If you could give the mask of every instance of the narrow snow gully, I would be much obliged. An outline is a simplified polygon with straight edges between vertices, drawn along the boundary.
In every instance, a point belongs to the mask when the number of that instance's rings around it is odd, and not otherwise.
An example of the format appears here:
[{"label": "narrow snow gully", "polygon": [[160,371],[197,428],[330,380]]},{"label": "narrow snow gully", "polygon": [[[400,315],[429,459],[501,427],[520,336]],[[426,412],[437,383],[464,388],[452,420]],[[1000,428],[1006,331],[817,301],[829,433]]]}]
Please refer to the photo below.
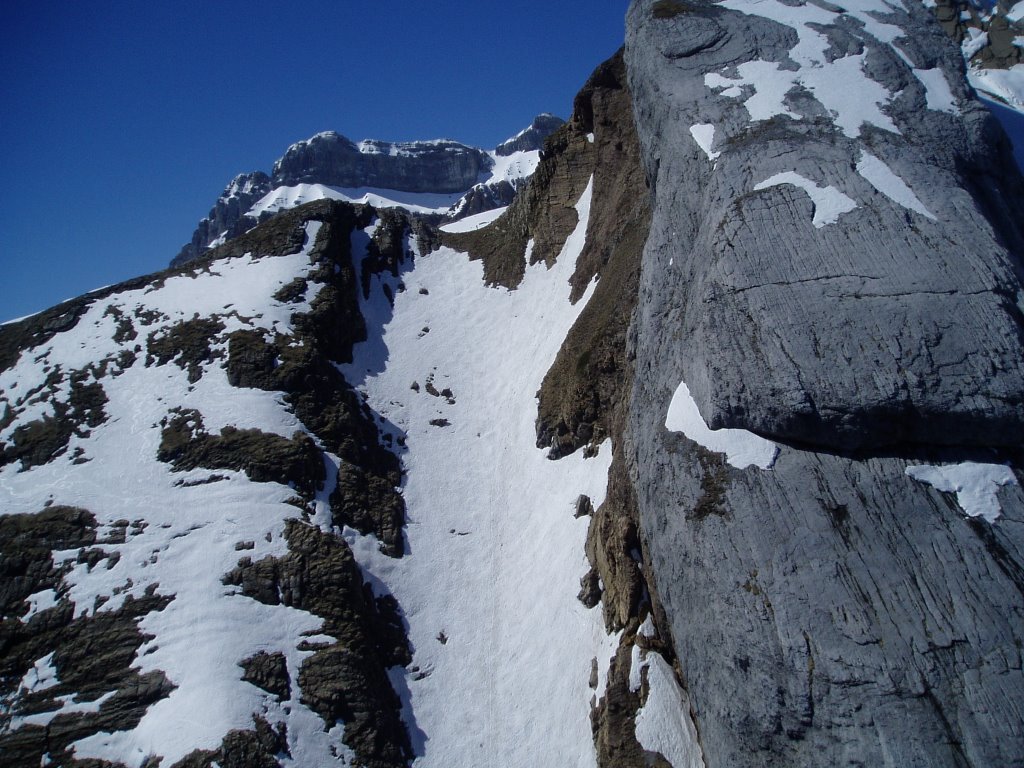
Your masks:
[{"label": "narrow snow gully", "polygon": [[[409,669],[392,669],[396,690],[404,691],[405,718],[412,734],[417,766],[466,766],[490,763],[499,755],[502,766],[595,765],[595,755],[590,723],[592,658],[598,657],[600,670],[606,670],[617,638],[605,634],[600,608],[586,609],[576,598],[581,576],[589,570],[584,551],[588,521],[572,514],[580,493],[600,504],[605,495],[612,448],[606,441],[591,459],[578,454],[551,462],[535,444],[536,394],[566,335],[590,297],[596,284],[573,306],[568,282],[584,244],[592,192],[592,182],[576,204],[580,219],[553,266],[531,265],[517,291],[485,286],[482,263],[449,248],[417,255],[402,274],[373,275],[363,309],[373,341],[355,347],[353,363],[343,369],[350,382],[361,382],[369,404],[399,431],[405,446],[403,491],[407,507],[406,556],[396,560],[380,554],[376,540],[346,528],[345,535],[364,570],[396,597],[403,612],[414,657]],[[355,233],[353,253],[357,264],[368,233]]]}]

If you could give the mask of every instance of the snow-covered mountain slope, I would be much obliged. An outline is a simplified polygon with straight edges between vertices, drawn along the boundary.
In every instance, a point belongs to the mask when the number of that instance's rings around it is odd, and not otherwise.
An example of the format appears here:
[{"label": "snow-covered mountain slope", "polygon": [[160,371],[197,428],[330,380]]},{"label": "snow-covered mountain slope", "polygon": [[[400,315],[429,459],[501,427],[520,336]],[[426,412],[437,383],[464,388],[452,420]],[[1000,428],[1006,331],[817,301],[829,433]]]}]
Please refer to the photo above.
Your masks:
[{"label": "snow-covered mountain slope", "polygon": [[328,757],[403,765],[410,746],[385,671],[409,654],[391,603],[371,597],[347,546],[331,529],[339,466],[350,467],[400,506],[398,460],[379,445],[370,413],[327,360],[346,357],[361,330],[348,234],[370,210],[321,206],[240,241],[241,252],[91,297],[67,307],[68,326],[51,335],[44,320],[27,321],[46,340],[29,346],[0,375],[4,414],[2,471],[6,567],[18,573],[5,595],[3,755],[11,765],[98,759],[136,767],[161,756],[165,764],[206,764],[238,749],[261,761],[284,755],[283,764],[313,765]]},{"label": "snow-covered mountain slope", "polygon": [[489,153],[451,140],[394,143],[372,140],[353,142],[331,130],[293,144],[275,164],[271,176],[258,172],[239,175],[228,185],[207,216],[198,225],[191,240],[171,263],[178,266],[254,227],[257,222],[278,211],[318,199],[333,199],[374,205],[379,208],[398,207],[419,214],[431,214],[452,220],[508,205],[535,169],[544,140],[565,121],[551,115],[541,115],[528,127]]}]

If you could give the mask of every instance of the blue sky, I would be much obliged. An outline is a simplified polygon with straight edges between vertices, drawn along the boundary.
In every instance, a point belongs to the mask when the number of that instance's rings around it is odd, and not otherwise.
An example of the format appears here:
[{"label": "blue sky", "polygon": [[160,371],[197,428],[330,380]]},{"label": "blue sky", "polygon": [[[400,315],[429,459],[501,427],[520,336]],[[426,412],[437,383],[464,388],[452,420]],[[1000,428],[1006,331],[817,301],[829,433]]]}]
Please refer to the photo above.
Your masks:
[{"label": "blue sky", "polygon": [[229,180],[239,171],[267,170],[291,143],[322,130],[336,130],[354,139],[406,140],[448,137],[489,149],[527,124],[537,112],[549,111],[567,118],[574,95],[593,69],[621,45],[627,0],[426,3],[408,0],[293,2],[163,2],[7,0],[0,17],[0,321],[32,313],[94,288],[165,267]]}]

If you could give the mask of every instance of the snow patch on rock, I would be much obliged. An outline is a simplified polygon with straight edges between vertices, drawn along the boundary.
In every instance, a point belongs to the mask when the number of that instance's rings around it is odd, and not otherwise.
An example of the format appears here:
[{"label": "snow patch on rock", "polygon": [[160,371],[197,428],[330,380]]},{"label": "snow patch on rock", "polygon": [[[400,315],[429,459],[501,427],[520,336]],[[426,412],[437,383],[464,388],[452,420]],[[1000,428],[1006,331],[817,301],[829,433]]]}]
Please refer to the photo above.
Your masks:
[{"label": "snow patch on rock", "polygon": [[882,161],[868,152],[862,152],[856,167],[858,173],[883,195],[900,206],[918,213],[932,220],[936,220],[936,216],[929,211],[902,178],[895,173]]},{"label": "snow patch on rock", "polygon": [[648,694],[645,702],[636,715],[635,732],[637,740],[646,751],[659,753],[675,768],[704,768],[703,757],[695,725],[690,715],[690,705],[687,693],[677,683],[671,667],[659,653],[647,652],[644,662],[647,672]]},{"label": "snow patch on rock", "polygon": [[856,202],[831,185],[821,186],[797,173],[791,171],[776,174],[755,185],[754,190],[761,190],[783,184],[789,184],[804,190],[811,199],[814,206],[812,221],[814,227],[821,228],[828,224],[835,223],[842,214],[850,212],[858,207]]},{"label": "snow patch on rock", "polygon": [[715,161],[722,153],[711,150],[714,143],[715,127],[713,124],[695,124],[690,127],[690,132],[695,141],[710,161]]},{"label": "snow patch on rock", "polygon": [[681,432],[693,441],[714,452],[725,454],[728,464],[741,469],[754,465],[765,471],[773,466],[779,452],[778,445],[749,431],[738,429],[725,429],[711,430],[704,420],[685,383],[680,383],[672,398],[665,421],[666,428],[672,431]]},{"label": "snow patch on rock", "polygon": [[908,466],[905,471],[906,475],[920,482],[926,483],[943,492],[955,493],[958,505],[968,517],[980,517],[993,524],[1002,513],[997,494],[1000,487],[1018,484],[1012,469],[1004,465],[969,462],[942,466],[928,465]]}]

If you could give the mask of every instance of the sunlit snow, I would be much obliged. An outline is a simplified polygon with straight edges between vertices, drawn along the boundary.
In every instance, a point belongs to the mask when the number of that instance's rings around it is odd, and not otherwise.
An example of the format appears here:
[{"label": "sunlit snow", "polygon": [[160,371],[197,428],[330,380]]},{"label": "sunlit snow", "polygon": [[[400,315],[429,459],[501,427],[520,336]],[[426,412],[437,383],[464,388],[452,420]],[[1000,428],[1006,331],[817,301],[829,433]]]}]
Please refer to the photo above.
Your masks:
[{"label": "sunlit snow", "polygon": [[[678,684],[670,666],[660,654],[647,652],[642,662],[647,673],[648,693],[646,701],[636,715],[635,733],[637,740],[645,750],[662,754],[673,768],[705,768],[696,728],[690,714],[690,702],[687,694]],[[636,656],[633,665],[637,665]]]},{"label": "sunlit snow", "polygon": [[714,142],[715,128],[713,124],[695,124],[690,127],[690,132],[695,141],[708,158],[713,161],[721,155],[721,152],[712,150]]},{"label": "sunlit snow", "polygon": [[755,190],[761,190],[783,184],[793,185],[805,191],[813,203],[813,209],[812,223],[814,227],[821,228],[828,224],[834,224],[842,214],[852,212],[858,205],[850,198],[831,185],[821,186],[795,172],[783,172],[774,175],[753,186]]},{"label": "sunlit snow", "polygon": [[445,232],[455,233],[475,231],[486,226],[491,223],[507,210],[507,207],[501,207],[462,218],[462,219],[442,225],[440,229]]},{"label": "sunlit snow", "polygon": [[[553,462],[535,444],[536,393],[565,336],[593,292],[592,285],[576,305],[569,304],[569,280],[584,242],[593,183],[578,202],[579,223],[553,266],[531,265],[516,291],[484,285],[482,264],[447,248],[418,256],[412,268],[400,275],[406,290],[396,294],[392,311],[379,286],[397,282],[391,275],[373,277],[371,297],[364,305],[372,339],[359,347],[345,375],[364,389],[372,406],[406,436],[404,496],[408,507],[407,555],[398,561],[381,555],[373,538],[346,531],[362,566],[394,594],[403,609],[415,655],[409,674],[397,671],[420,768],[488,765],[517,766],[557,765],[594,766],[595,756],[588,716],[595,691],[588,687],[593,657],[604,670],[617,642],[604,631],[600,608],[587,610],[575,597],[588,566],[583,551],[589,520],[572,515],[578,495],[588,494],[596,507],[604,499],[612,448],[606,442],[592,459],[579,452]],[[451,398],[435,397],[425,391],[426,382],[451,391]],[[360,234],[353,246],[365,247],[367,234]]]},{"label": "sunlit snow", "polygon": [[858,137],[865,122],[888,131],[899,133],[898,129],[882,108],[894,97],[884,86],[870,78],[864,71],[865,54],[849,55],[829,61],[826,53],[832,45],[819,27],[833,25],[842,14],[861,21],[868,33],[887,44],[903,34],[901,28],[878,21],[871,13],[887,13],[892,11],[882,0],[855,0],[843,4],[843,9],[830,10],[811,3],[791,5],[775,0],[761,0],[753,4],[747,0],[725,0],[718,5],[750,15],[760,16],[790,27],[797,33],[799,43],[788,53],[797,69],[782,67],[779,63],[760,60],[741,63],[736,68],[738,78],[715,72],[705,76],[706,87],[724,90],[723,95],[737,97],[747,88],[754,91],[744,102],[752,121],[760,121],[779,115],[802,119],[784,105],[785,97],[795,86],[803,86],[820,102],[836,125],[849,137]]},{"label": "sunlit snow", "polygon": [[752,466],[767,470],[773,466],[779,450],[776,444],[749,431],[738,429],[725,429],[711,430],[703,419],[685,383],[680,383],[670,403],[665,421],[666,428],[672,431],[682,432],[691,440],[714,452],[725,454],[727,463],[740,469]]},{"label": "sunlit snow", "polygon": [[968,80],[973,87],[999,99],[1019,110],[1024,111],[1024,63],[1019,63],[1008,69],[985,69],[973,67],[968,70]]},{"label": "sunlit snow", "polygon": [[932,220],[936,220],[935,216],[927,209],[902,178],[896,174],[882,161],[866,151],[861,153],[861,157],[856,166],[858,173],[878,191],[892,201],[903,207],[916,212]]},{"label": "sunlit snow", "polygon": [[926,104],[929,109],[946,112],[952,114],[959,114],[960,112],[945,74],[941,68],[923,69],[913,68],[913,73],[924,86],[926,91]]},{"label": "sunlit snow", "polygon": [[[180,482],[209,480],[209,470],[176,473],[156,458],[161,435],[160,421],[175,407],[197,408],[213,432],[226,423],[289,435],[301,426],[276,393],[230,387],[219,363],[206,366],[203,378],[191,385],[178,365],[148,366],[141,359],[118,375],[103,377],[107,419],[87,437],[72,437],[65,455],[22,472],[15,462],[0,469],[4,513],[35,513],[49,503],[78,505],[93,512],[101,529],[118,520],[145,519],[145,528],[129,528],[124,543],[104,543],[102,549],[120,557],[108,567],[78,562],[77,550],[53,553],[55,561],[71,566],[64,580],[77,616],[119,609],[128,595],[139,599],[149,587],[175,598],[162,610],[149,613],[139,621],[139,630],[154,637],[140,648],[134,665],[140,672],[161,669],[177,688],[166,698],[151,706],[134,729],[80,739],[74,746],[75,757],[114,760],[135,768],[156,753],[170,765],[195,749],[216,749],[229,729],[251,728],[253,712],[287,725],[291,757],[282,756],[284,765],[310,765],[332,751],[347,754],[339,727],[325,733],[323,721],[296,698],[279,703],[242,679],[238,662],[262,649],[282,651],[293,681],[307,652],[296,650],[301,640],[322,640],[320,618],[284,605],[270,606],[242,596],[220,580],[238,561],[237,542],[252,542],[246,554],[256,559],[285,554],[284,521],[295,516],[292,488],[273,483],[252,483],[243,473],[220,469],[221,481],[189,486]],[[141,334],[161,334],[178,321],[218,314],[227,332],[241,327],[288,333],[292,312],[307,310],[317,290],[314,284],[298,302],[287,304],[269,298],[281,286],[310,272],[309,253],[320,224],[308,223],[306,246],[295,255],[257,259],[248,256],[215,262],[205,271],[168,278],[162,283],[96,300],[72,329],[23,354],[16,365],[0,374],[0,392],[14,400],[15,426],[37,416],[38,411],[16,398],[43,381],[53,360],[68,370],[85,367],[136,343],[114,341],[115,319],[106,312],[109,306],[134,319]],[[66,699],[61,713],[102,704]],[[34,595],[36,610],[45,610],[48,595]],[[81,449],[84,464],[71,461],[76,449]],[[150,309],[146,326],[135,312]]]},{"label": "sunlit snow", "polygon": [[918,481],[931,485],[940,491],[956,494],[957,503],[968,517],[981,517],[991,523],[995,522],[1002,513],[997,494],[1000,487],[1017,484],[1016,476],[1007,465],[964,462],[959,464],[939,466],[929,465],[908,466],[905,471],[906,475]]}]

